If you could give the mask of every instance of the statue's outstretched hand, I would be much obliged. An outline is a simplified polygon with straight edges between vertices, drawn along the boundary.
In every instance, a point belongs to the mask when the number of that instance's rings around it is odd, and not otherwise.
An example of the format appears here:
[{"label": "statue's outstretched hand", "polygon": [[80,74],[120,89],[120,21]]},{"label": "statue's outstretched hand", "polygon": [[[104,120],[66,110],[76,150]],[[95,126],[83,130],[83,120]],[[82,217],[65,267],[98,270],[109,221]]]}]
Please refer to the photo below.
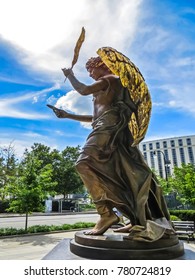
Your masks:
[{"label": "statue's outstretched hand", "polygon": [[62,70],[65,76],[66,77],[68,77],[71,73],[71,75],[75,75],[74,74],[71,68],[63,68]]},{"label": "statue's outstretched hand", "polygon": [[58,118],[68,118],[68,116],[69,114],[65,111],[61,109],[59,109],[54,106],[47,104],[48,107],[51,108]]}]

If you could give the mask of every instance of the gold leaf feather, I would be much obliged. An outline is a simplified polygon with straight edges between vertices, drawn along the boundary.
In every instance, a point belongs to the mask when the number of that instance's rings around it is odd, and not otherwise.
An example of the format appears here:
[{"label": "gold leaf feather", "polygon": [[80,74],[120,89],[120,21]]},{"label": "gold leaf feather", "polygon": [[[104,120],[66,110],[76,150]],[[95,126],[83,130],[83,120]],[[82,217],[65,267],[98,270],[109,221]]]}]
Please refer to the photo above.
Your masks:
[{"label": "gold leaf feather", "polygon": [[120,77],[121,82],[123,86],[127,88],[131,97],[137,108],[137,112],[132,114],[129,120],[128,126],[131,133],[134,139],[132,146],[138,145],[140,141],[144,138],[148,127],[152,105],[149,91],[144,79],[141,73],[137,67],[126,56],[114,49],[110,47],[105,47],[98,49],[97,53],[101,58],[102,60],[112,72],[114,74]]},{"label": "gold leaf feather", "polygon": [[82,29],[82,30],[77,42],[75,47],[74,50],[74,57],[73,57],[71,69],[73,68],[73,67],[76,63],[77,62],[80,50],[81,47],[85,39],[85,30],[83,26]]}]

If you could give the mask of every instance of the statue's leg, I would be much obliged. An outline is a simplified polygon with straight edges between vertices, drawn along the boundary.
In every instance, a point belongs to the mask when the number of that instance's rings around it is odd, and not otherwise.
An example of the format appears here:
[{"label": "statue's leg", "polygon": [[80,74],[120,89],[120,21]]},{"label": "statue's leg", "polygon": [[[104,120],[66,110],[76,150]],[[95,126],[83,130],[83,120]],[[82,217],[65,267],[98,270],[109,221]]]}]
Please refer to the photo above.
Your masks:
[{"label": "statue's leg", "polygon": [[119,218],[118,217],[112,210],[113,209],[109,209],[105,204],[97,203],[96,206],[96,208],[100,217],[95,226],[92,230],[89,230],[85,232],[85,234],[90,235],[101,235],[109,229],[113,224],[117,224],[119,222]]},{"label": "statue's leg", "polygon": [[85,161],[80,161],[76,164],[76,168],[84,184],[88,190],[94,201],[96,206],[97,211],[100,216],[100,218],[93,229],[89,231],[85,232],[85,234],[94,235],[100,235],[104,233],[111,225],[118,223],[119,219],[112,209],[112,206],[107,203],[106,202],[106,201],[102,199],[105,195],[105,192],[102,187],[101,182],[97,175],[91,169],[87,164]]}]

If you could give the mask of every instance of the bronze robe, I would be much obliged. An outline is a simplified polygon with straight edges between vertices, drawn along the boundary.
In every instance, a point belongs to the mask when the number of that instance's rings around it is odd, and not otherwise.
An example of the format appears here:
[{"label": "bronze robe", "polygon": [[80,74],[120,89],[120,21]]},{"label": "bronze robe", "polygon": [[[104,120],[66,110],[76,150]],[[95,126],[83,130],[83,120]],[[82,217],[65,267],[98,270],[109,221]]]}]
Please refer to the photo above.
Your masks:
[{"label": "bronze robe", "polygon": [[125,216],[130,220],[133,227],[130,234],[132,239],[139,240],[153,241],[162,237],[164,233],[174,233],[169,221],[170,217],[161,189],[154,175],[146,163],[138,147],[131,147],[132,137],[128,127],[128,123],[131,113],[136,111],[136,107],[131,100],[128,91],[121,84],[121,90],[110,109],[105,112],[92,123],[93,130],[89,135],[77,162],[84,161],[94,174],[94,178],[98,181],[99,189],[96,197],[92,196],[96,204],[103,202],[116,208]]}]

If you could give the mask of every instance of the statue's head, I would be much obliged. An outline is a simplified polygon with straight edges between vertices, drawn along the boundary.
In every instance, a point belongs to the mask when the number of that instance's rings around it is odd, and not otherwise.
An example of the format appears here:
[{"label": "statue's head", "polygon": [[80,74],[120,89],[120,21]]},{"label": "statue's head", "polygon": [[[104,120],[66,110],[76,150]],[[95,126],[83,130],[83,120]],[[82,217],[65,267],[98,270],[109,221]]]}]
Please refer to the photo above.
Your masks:
[{"label": "statue's head", "polygon": [[87,61],[86,66],[87,71],[91,72],[90,71],[91,69],[98,68],[100,67],[106,69],[104,70],[109,70],[111,74],[111,71],[109,69],[104,63],[99,56],[97,57],[92,57]]}]

